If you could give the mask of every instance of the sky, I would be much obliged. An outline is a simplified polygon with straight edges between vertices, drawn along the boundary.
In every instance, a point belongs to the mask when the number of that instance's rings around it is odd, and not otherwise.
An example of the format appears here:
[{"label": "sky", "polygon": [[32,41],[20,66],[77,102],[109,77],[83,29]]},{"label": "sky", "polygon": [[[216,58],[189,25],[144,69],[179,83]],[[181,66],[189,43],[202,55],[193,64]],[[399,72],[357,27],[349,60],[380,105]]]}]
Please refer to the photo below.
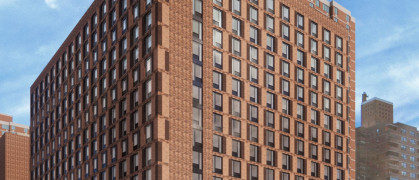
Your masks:
[{"label": "sky", "polygon": [[[419,7],[419,0],[399,0],[396,6],[393,0],[337,0],[337,2],[352,12],[352,15],[356,20],[356,123],[360,126],[360,114],[361,94],[366,91],[370,98],[377,97],[393,102],[394,106],[394,122],[400,122],[419,127],[419,75],[417,71],[419,67],[419,40],[419,11],[415,7]],[[30,87],[40,73],[90,5],[94,0],[0,0],[0,113],[13,115],[14,122],[29,125],[30,115]]]}]

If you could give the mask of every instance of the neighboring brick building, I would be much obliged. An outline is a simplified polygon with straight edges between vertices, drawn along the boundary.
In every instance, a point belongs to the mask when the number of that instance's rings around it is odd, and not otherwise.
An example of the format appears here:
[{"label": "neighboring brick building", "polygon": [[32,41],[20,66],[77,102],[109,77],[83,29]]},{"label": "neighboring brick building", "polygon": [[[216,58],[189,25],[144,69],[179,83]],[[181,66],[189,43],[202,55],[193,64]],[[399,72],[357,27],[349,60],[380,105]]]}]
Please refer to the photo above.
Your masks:
[{"label": "neighboring brick building", "polygon": [[417,179],[419,178],[419,132],[416,127],[414,127],[401,123],[393,123],[393,103],[377,98],[373,98],[369,100],[364,99],[361,107],[362,115],[362,126],[356,129],[357,140],[357,179],[362,180],[394,180]]},{"label": "neighboring brick building", "polygon": [[29,135],[28,131],[29,127],[24,125],[17,124],[12,122],[12,116],[0,114],[0,129],[1,133],[0,138],[0,179],[5,180],[26,180],[30,178],[30,167],[29,163],[30,159],[30,146]]},{"label": "neighboring brick building", "polygon": [[31,179],[57,178],[110,179],[212,179],[216,180],[233,178],[270,180],[277,179],[355,179],[355,19],[351,17],[350,12],[334,1],[320,0],[153,0],[95,0],[31,87]]}]

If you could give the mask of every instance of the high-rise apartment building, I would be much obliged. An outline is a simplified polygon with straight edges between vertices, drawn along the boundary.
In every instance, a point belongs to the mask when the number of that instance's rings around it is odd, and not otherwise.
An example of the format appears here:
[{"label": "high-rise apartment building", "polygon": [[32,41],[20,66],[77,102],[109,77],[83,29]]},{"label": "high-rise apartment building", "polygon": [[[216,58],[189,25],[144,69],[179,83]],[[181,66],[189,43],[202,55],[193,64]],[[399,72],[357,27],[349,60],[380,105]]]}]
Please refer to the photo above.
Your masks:
[{"label": "high-rise apartment building", "polygon": [[0,139],[0,179],[5,180],[26,180],[30,178],[29,168],[30,154],[29,126],[14,123],[12,121],[12,116],[0,114],[0,132],[1,130]]},{"label": "high-rise apartment building", "polygon": [[415,179],[419,178],[419,132],[416,127],[411,126],[401,123],[393,123],[393,103],[377,98],[373,98],[369,100],[363,97],[363,102],[361,106],[362,116],[362,126],[356,129],[357,140],[357,159],[356,163],[357,179],[362,180],[398,180]]},{"label": "high-rise apartment building", "polygon": [[215,179],[308,179],[355,179],[355,21],[350,12],[334,1],[320,0],[156,0],[95,0],[32,86],[31,91],[31,179],[55,178],[82,179]]}]

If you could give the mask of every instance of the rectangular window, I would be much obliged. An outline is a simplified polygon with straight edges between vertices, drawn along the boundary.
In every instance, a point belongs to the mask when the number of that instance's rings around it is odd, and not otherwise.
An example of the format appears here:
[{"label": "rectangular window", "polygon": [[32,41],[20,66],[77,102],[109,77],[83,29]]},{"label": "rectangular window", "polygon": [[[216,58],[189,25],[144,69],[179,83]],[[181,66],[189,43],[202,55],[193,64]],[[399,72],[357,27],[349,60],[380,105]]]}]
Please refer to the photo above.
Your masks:
[{"label": "rectangular window", "polygon": [[249,79],[251,82],[258,83],[258,70],[257,68],[253,66],[249,66],[249,73],[250,71],[249,75],[250,73],[249,78],[251,79]]},{"label": "rectangular window", "polygon": [[300,68],[297,68],[296,71],[297,71],[296,74],[296,78],[298,83],[304,84],[304,70]]},{"label": "rectangular window", "polygon": [[241,64],[240,60],[233,58],[232,59],[232,70],[231,70],[233,75],[237,76],[241,76]]},{"label": "rectangular window", "polygon": [[222,48],[222,32],[218,30],[214,29],[213,30],[213,45],[219,48]]},{"label": "rectangular window", "polygon": [[239,161],[232,160],[231,163],[232,167],[231,172],[232,170],[232,176],[237,178],[241,178],[241,162]]},{"label": "rectangular window", "polygon": [[[274,18],[268,15],[266,15],[266,19],[265,17],[266,23],[265,28],[269,31],[273,33],[274,33]],[[272,0],[267,0],[270,1],[274,1]]]},{"label": "rectangular window", "polygon": [[260,31],[256,28],[252,26],[250,26],[250,35],[249,33],[250,37],[250,41],[256,44],[260,43],[258,41],[259,32],[257,31]]},{"label": "rectangular window", "polygon": [[330,48],[326,46],[323,46],[323,57],[325,60],[330,61]]},{"label": "rectangular window", "polygon": [[266,0],[266,5],[265,3],[266,9],[267,11],[271,13],[274,13],[274,0]]},{"label": "rectangular window", "polygon": [[289,30],[289,26],[285,24],[283,24],[281,25],[282,29],[281,27],[282,33],[281,31],[282,37],[283,38],[287,40],[290,40]]},{"label": "rectangular window", "polygon": [[266,95],[266,102],[267,104],[265,105],[269,108],[274,109],[275,99],[275,95],[273,93],[267,92]]},{"label": "rectangular window", "polygon": [[289,81],[283,79],[282,82],[282,94],[288,96],[290,95],[289,90]]},{"label": "rectangular window", "polygon": [[266,77],[264,78],[266,78],[266,82],[265,83],[267,88],[273,90],[274,90],[274,75],[269,73],[266,73]]},{"label": "rectangular window", "polygon": [[213,152],[215,152],[222,153],[223,149],[222,144],[223,144],[223,140],[222,136],[216,135],[214,133],[213,138]]},{"label": "rectangular window", "polygon": [[304,16],[302,16],[302,15],[297,13],[296,23],[298,28],[303,29],[304,29]]},{"label": "rectangular window", "polygon": [[297,46],[304,48],[304,37],[303,33],[302,33],[298,31],[296,31],[296,36]]},{"label": "rectangular window", "polygon": [[265,111],[265,125],[269,127],[274,128],[274,121],[275,123],[274,118],[274,113],[270,111]]},{"label": "rectangular window", "polygon": [[232,32],[236,35],[241,36],[241,21],[238,19],[234,17],[232,17]]},{"label": "rectangular window", "polygon": [[232,100],[232,115],[235,116],[240,117],[241,115],[241,102],[239,100],[233,99]]},{"label": "rectangular window", "polygon": [[242,143],[239,141],[233,139],[232,142],[232,156],[241,158],[241,149]]},{"label": "rectangular window", "polygon": [[255,8],[251,6],[250,6],[249,10],[250,14],[250,20],[249,18],[250,22],[251,22],[255,24],[258,24],[258,10]]},{"label": "rectangular window", "polygon": [[213,172],[215,173],[222,174],[222,157],[214,156],[213,157]]},{"label": "rectangular window", "polygon": [[328,44],[330,44],[330,31],[326,29],[323,29],[323,41],[327,43]]},{"label": "rectangular window", "polygon": [[291,164],[292,158],[290,155],[284,154],[282,156],[282,169],[289,170],[291,170],[292,166]]},{"label": "rectangular window", "polygon": [[318,60],[316,58],[312,57],[311,58],[311,70],[317,73],[318,73]]},{"label": "rectangular window", "polygon": [[253,46],[249,46],[249,60],[254,63],[257,64],[258,64],[258,50],[257,48]]},{"label": "rectangular window", "polygon": [[236,120],[232,119],[232,128],[231,126],[232,130],[231,131],[233,136],[237,137],[241,137],[241,122],[238,120]]},{"label": "rectangular window", "polygon": [[219,27],[222,27],[222,13],[223,15],[222,11],[216,8],[213,8],[213,24]]},{"label": "rectangular window", "polygon": [[241,0],[232,0],[232,9],[233,13],[238,14],[236,15],[241,15]]},{"label": "rectangular window", "polygon": [[216,50],[213,50],[213,66],[217,68],[222,69],[222,53]]},{"label": "rectangular window", "polygon": [[232,81],[232,94],[236,96],[241,97],[241,81],[233,78]]},{"label": "rectangular window", "polygon": [[317,76],[316,75],[310,74],[310,87],[313,89],[317,90],[318,86],[318,84],[317,81],[318,83]]},{"label": "rectangular window", "polygon": [[316,41],[312,39],[310,39],[310,43],[311,53],[318,55],[317,54],[318,50],[317,45],[317,41]]},{"label": "rectangular window", "polygon": [[310,22],[310,34],[316,37],[317,37],[317,24],[313,22]]},{"label": "rectangular window", "polygon": [[218,93],[214,92],[213,93],[213,98],[214,108],[215,110],[222,111],[222,95]]},{"label": "rectangular window", "polygon": [[220,90],[223,90],[222,84],[223,86],[222,78],[223,80],[222,74],[216,71],[213,71],[213,88]]},{"label": "rectangular window", "polygon": [[297,64],[303,66],[305,66],[304,57],[305,57],[304,53],[305,54],[303,51],[299,50],[297,50]]},{"label": "rectangular window", "polygon": [[258,127],[253,125],[249,125],[249,135],[248,133],[249,137],[249,140],[254,142],[258,142]]},{"label": "rectangular window", "polygon": [[289,14],[289,8],[283,5],[282,6],[281,10],[282,8],[282,19],[289,22],[290,21]]},{"label": "rectangular window", "polygon": [[284,99],[283,97],[282,104],[282,112],[288,115],[291,115],[290,106],[290,101],[288,99]]},{"label": "rectangular window", "polygon": [[274,51],[274,46],[275,38],[273,36],[269,35],[267,35],[266,39],[267,43],[266,41],[266,46],[267,50]]},{"label": "rectangular window", "polygon": [[218,114],[215,114],[214,112],[213,117],[213,130],[220,132],[222,132],[222,116]]},{"label": "rectangular window", "polygon": [[266,60],[265,65],[266,63],[266,68],[273,71],[275,70],[274,67],[274,56],[270,54],[267,54],[266,52],[265,62]]},{"label": "rectangular window", "polygon": [[343,47],[342,38],[338,36],[336,36],[336,48],[341,51],[343,50]]},{"label": "rectangular window", "polygon": [[283,43],[282,46],[282,55],[284,58],[288,59],[292,58],[290,56],[290,45],[289,45],[285,43]]}]

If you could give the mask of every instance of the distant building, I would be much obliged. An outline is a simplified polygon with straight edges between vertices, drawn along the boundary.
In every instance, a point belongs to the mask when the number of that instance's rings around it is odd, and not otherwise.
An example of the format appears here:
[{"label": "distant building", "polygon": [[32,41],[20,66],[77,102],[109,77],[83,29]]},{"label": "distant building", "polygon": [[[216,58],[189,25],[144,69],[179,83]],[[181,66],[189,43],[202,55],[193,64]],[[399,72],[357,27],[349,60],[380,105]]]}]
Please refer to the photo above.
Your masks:
[{"label": "distant building", "polygon": [[393,123],[393,103],[377,98],[366,100],[366,94],[364,93],[361,107],[362,115],[362,126],[356,129],[357,153],[356,169],[357,175],[357,179],[362,180],[396,180],[415,179],[419,178],[419,144],[419,132],[415,127],[400,123]]},{"label": "distant building", "polygon": [[1,130],[0,139],[0,180],[25,180],[29,179],[29,169],[30,151],[29,147],[30,143],[29,132],[29,127],[24,125],[18,124],[12,122],[12,116],[0,114],[0,132]]}]

